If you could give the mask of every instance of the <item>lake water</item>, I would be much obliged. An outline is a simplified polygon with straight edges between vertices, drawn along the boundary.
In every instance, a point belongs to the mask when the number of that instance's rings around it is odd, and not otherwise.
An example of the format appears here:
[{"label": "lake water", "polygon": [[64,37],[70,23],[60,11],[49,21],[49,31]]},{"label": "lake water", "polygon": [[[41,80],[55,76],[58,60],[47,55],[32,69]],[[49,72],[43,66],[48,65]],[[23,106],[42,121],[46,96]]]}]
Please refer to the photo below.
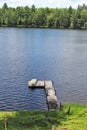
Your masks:
[{"label": "lake water", "polygon": [[66,102],[70,102],[83,103],[87,104],[87,31],[73,30],[67,30],[45,29],[36,29],[4,28],[0,28],[0,110],[31,110],[38,109],[45,110],[47,109],[45,93],[43,89],[36,89],[32,90],[27,87],[27,82],[33,78],[36,78],[40,80],[53,80],[56,91],[59,101]]}]

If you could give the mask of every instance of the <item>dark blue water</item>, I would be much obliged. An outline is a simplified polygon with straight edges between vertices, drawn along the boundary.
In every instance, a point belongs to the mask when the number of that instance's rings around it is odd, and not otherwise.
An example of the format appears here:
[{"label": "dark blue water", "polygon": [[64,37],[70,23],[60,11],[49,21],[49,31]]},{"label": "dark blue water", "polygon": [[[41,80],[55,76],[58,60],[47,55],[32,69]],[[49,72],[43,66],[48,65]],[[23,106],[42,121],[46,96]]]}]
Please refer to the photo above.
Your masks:
[{"label": "dark blue water", "polygon": [[54,81],[54,85],[57,92],[58,99],[63,102],[71,102],[86,103],[87,105],[87,31],[73,30],[67,30],[35,29],[31,29],[9,28],[0,28],[0,110],[29,110],[40,109],[45,110],[47,109],[45,93],[43,89],[38,89],[32,90],[28,89],[27,84],[28,80],[32,80],[30,79],[35,78],[42,80],[52,80]]}]

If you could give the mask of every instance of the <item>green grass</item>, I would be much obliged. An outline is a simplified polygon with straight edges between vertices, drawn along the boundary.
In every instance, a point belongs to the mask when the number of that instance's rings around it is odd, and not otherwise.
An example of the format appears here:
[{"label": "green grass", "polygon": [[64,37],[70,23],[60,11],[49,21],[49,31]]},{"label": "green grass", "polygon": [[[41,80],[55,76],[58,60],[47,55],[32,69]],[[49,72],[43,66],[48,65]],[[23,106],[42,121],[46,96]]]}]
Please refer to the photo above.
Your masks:
[{"label": "green grass", "polygon": [[[67,130],[86,130],[87,128],[87,105],[71,104],[64,104],[61,111],[21,111],[5,112],[0,112],[0,130],[4,130],[4,121],[6,117],[8,120],[8,127],[9,129],[7,130],[51,130],[52,126],[54,125],[56,126],[56,130],[60,130],[62,128],[67,128]],[[71,106],[70,113],[71,114],[66,114],[69,105]]]}]

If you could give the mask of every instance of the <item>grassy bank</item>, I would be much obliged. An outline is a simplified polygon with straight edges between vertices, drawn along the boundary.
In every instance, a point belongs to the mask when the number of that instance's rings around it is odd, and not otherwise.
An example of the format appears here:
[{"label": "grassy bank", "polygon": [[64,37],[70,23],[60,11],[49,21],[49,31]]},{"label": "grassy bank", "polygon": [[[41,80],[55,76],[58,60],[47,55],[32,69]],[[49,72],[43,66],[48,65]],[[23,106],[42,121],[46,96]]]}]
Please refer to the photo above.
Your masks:
[{"label": "grassy bank", "polygon": [[71,106],[70,109],[70,114],[66,114],[66,113],[68,109],[69,104],[66,104],[62,106],[62,110],[60,111],[54,111],[52,112],[48,111],[46,112],[42,111],[22,111],[6,112],[0,112],[0,130],[4,130],[4,121],[6,117],[8,121],[8,127],[9,129],[7,130],[51,130],[52,126],[54,125],[56,126],[56,130],[61,130],[61,128],[66,128],[68,130],[86,130],[87,128],[87,105],[71,104],[69,105]]}]

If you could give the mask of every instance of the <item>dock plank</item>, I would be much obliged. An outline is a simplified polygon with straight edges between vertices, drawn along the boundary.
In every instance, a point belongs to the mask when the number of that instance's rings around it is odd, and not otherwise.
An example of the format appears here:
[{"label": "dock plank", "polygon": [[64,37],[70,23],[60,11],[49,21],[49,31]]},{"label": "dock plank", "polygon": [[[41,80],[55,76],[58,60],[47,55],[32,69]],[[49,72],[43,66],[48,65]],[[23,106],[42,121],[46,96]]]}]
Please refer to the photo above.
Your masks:
[{"label": "dock plank", "polygon": [[50,110],[57,110],[58,108],[58,100],[56,96],[54,95],[52,96],[47,96],[47,102],[49,111]]},{"label": "dock plank", "polygon": [[47,102],[48,108],[48,110],[57,110],[59,106],[58,100],[56,94],[55,87],[54,89],[53,82],[51,80],[43,81],[38,81],[37,79],[33,79],[30,81],[28,81],[28,86],[31,88],[44,88],[45,90]]},{"label": "dock plank", "polygon": [[28,81],[28,85],[29,87],[36,86],[37,80],[38,79],[33,79],[30,81]]},{"label": "dock plank", "polygon": [[45,87],[48,86],[52,87],[53,86],[53,82],[50,80],[46,81],[45,82]]},{"label": "dock plank", "polygon": [[47,89],[46,91],[46,95],[49,96],[51,96],[56,95],[56,91],[53,89]]},{"label": "dock plank", "polygon": [[45,87],[45,85],[44,81],[37,81],[36,86],[37,87]]}]

